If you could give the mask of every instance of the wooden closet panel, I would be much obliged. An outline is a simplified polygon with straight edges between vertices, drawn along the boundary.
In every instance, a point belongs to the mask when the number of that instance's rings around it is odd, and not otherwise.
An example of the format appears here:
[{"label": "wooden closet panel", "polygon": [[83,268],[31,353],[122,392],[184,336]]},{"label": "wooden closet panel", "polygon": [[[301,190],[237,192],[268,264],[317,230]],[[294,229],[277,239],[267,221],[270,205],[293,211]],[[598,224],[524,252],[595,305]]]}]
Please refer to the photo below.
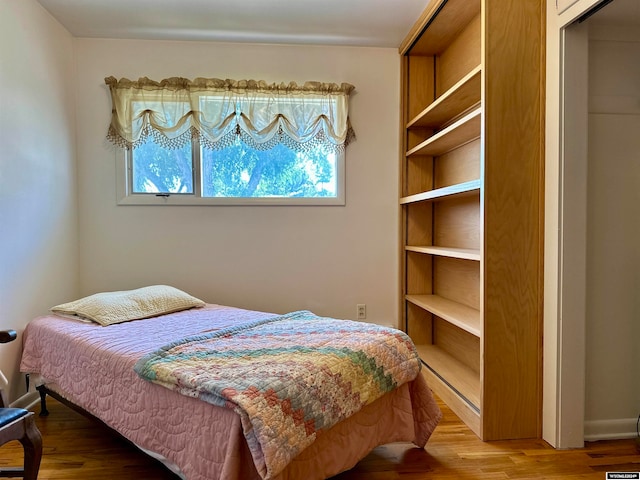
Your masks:
[{"label": "wooden closet panel", "polygon": [[478,195],[470,195],[444,201],[438,202],[434,204],[434,224],[433,245],[459,248],[480,249],[480,203]]},{"label": "wooden closet panel", "polygon": [[407,87],[409,92],[406,116],[404,120],[405,125],[435,100],[434,69],[434,58],[431,56],[413,56],[411,57],[406,57],[407,67]]},{"label": "wooden closet panel", "polygon": [[433,204],[426,202],[421,202],[406,206],[408,212],[406,238],[406,245],[415,246],[429,246],[433,244]]},{"label": "wooden closet panel", "polygon": [[432,326],[432,315],[426,311],[411,303],[407,302],[406,305],[407,330],[412,339],[417,346],[424,345],[429,345],[433,343]]},{"label": "wooden closet panel", "polygon": [[481,16],[477,15],[465,28],[457,38],[441,54],[436,57],[436,97],[441,95],[451,87],[474,68],[481,64]]},{"label": "wooden closet panel", "polygon": [[433,188],[439,188],[478,179],[480,178],[480,139],[477,139],[441,156],[437,157],[435,164],[433,184]]},{"label": "wooden closet panel", "polygon": [[417,155],[408,158],[405,164],[406,171],[405,174],[405,180],[402,191],[402,196],[407,196],[427,191],[433,189],[434,180],[433,175],[433,158],[429,156]]},{"label": "wooden closet panel", "polygon": [[469,0],[450,2],[445,9],[441,7],[448,2],[446,0],[431,1],[421,16],[417,21],[400,46],[401,55],[433,55],[441,52],[452,43],[469,22],[481,12],[481,0]]},{"label": "wooden closet panel", "polygon": [[433,292],[438,295],[470,307],[476,309],[480,309],[480,267],[479,262],[476,261],[442,257],[436,257],[433,261]]},{"label": "wooden closet panel", "polygon": [[470,368],[479,375],[480,369],[480,347],[479,338],[472,335],[452,325],[449,322],[434,316],[434,336],[433,343],[465,365]]},{"label": "wooden closet panel", "polygon": [[406,137],[406,152],[412,149],[423,142],[428,138],[433,135],[434,132],[433,129],[423,128],[412,128],[407,130]]},{"label": "wooden closet panel", "polygon": [[406,252],[406,263],[407,267],[406,274],[407,294],[419,294],[432,293],[432,277],[431,273],[432,267],[432,259],[430,255],[426,255],[414,252]]},{"label": "wooden closet panel", "polygon": [[484,414],[488,420],[483,427],[483,439],[503,438],[507,435],[524,438],[540,436],[541,346],[541,272],[543,214],[541,203],[543,184],[542,113],[544,70],[540,61],[544,55],[543,16],[539,1],[523,0],[508,2],[501,0],[485,0],[485,6],[493,13],[486,16],[485,35],[486,48],[485,67],[492,75],[486,75],[484,104],[487,132],[497,132],[485,138],[485,208],[484,334],[486,338],[483,348],[485,386],[483,402]]}]

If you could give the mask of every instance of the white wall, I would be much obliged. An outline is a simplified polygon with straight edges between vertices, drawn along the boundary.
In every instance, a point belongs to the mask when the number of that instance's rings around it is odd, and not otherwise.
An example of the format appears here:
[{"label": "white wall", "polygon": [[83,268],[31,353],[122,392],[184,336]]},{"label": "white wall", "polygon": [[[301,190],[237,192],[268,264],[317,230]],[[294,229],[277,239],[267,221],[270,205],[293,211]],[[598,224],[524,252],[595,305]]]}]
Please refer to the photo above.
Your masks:
[{"label": "white wall", "polygon": [[[35,316],[43,313],[62,298],[67,298],[78,294],[76,177],[75,172],[74,101],[73,90],[74,70],[72,37],[33,0],[0,0],[0,307],[0,329],[16,329],[20,335],[27,322]],[[9,396],[12,401],[26,392],[18,370],[21,344],[20,340],[0,346],[0,368],[10,380]]]},{"label": "white wall", "polygon": [[585,439],[617,437],[626,432],[628,436],[635,436],[636,420],[640,410],[640,385],[638,379],[640,328],[640,250],[637,243],[640,238],[640,62],[640,31],[636,28],[589,26],[589,130],[587,228],[586,346],[588,354],[586,360]]},{"label": "white wall", "polygon": [[[367,304],[368,321],[387,324],[397,323],[398,265],[397,261],[398,189],[399,55],[396,49],[262,45],[125,40],[75,39],[77,70],[78,163],[81,293],[134,288],[153,283],[169,283],[207,301],[279,313],[299,309],[309,309],[318,314],[354,319],[358,302]],[[143,76],[158,80],[172,76],[253,79],[302,83],[307,80],[353,83],[356,89],[350,103],[350,116],[358,139],[346,149],[346,207],[116,206],[115,150],[105,142],[111,106],[104,80],[105,76],[136,78]]]}]

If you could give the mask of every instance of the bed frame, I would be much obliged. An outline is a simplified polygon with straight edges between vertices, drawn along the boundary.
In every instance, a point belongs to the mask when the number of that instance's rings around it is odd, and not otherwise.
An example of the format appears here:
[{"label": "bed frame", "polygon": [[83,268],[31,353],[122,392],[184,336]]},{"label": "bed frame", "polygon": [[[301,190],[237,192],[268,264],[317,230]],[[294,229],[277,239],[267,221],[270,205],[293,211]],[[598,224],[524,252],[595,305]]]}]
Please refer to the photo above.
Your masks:
[{"label": "bed frame", "polygon": [[46,403],[46,396],[48,395],[69,408],[77,412],[85,417],[97,422],[112,432],[132,445],[136,445],[116,430],[112,428],[100,419],[72,402],[66,399],[56,392],[49,389],[44,385],[38,385],[36,388],[40,396],[40,410],[39,417],[47,417],[49,414]]}]

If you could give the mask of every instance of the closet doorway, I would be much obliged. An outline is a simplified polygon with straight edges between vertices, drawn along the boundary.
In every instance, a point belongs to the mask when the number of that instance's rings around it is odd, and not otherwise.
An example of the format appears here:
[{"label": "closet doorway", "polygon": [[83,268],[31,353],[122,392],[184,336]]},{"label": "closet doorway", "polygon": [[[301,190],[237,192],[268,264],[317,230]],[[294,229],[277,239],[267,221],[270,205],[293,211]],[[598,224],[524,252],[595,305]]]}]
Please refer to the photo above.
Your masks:
[{"label": "closet doorway", "polygon": [[545,389],[543,433],[544,438],[558,448],[579,447],[587,440],[635,437],[637,416],[640,411],[640,384],[637,380],[640,357],[638,346],[640,339],[640,235],[640,2],[633,0],[594,1],[590,0],[564,0],[556,10],[549,8],[549,41],[559,47],[557,80],[560,87],[557,95],[553,90],[553,58],[548,58],[549,77],[547,110],[547,149],[545,297]]}]

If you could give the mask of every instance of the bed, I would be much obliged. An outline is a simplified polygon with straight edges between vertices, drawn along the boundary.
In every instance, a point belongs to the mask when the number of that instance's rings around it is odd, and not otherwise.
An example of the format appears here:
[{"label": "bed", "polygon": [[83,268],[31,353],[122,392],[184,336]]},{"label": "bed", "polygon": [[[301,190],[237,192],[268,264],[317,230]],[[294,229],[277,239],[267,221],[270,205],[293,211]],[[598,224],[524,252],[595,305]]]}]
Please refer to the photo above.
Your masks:
[{"label": "bed", "polygon": [[[140,372],[158,351],[177,356],[167,348],[184,348],[184,341],[204,338],[214,346],[213,355],[223,350],[218,342],[237,331],[245,338],[247,329],[276,328],[283,316],[214,304],[204,304],[197,307],[132,321],[103,325],[60,312],[36,318],[29,323],[23,335],[23,353],[20,368],[45,389],[100,420],[149,454],[159,459],[181,477],[190,480],[221,479],[264,480],[325,479],[351,468],[378,445],[394,442],[412,442],[418,447],[423,448],[441,417],[441,413],[421,373],[384,393],[336,423],[320,428],[316,419],[316,432],[300,418],[311,442],[273,468],[256,454],[256,434],[236,406],[213,402],[200,391],[185,389],[186,380],[180,378],[175,386],[163,385],[156,370],[156,381],[145,380]],[[166,365],[167,358],[157,359],[152,368]],[[324,319],[341,325],[344,320]],[[280,447],[274,450],[277,456],[282,452]],[[284,406],[278,406],[278,412],[286,410]]]}]

